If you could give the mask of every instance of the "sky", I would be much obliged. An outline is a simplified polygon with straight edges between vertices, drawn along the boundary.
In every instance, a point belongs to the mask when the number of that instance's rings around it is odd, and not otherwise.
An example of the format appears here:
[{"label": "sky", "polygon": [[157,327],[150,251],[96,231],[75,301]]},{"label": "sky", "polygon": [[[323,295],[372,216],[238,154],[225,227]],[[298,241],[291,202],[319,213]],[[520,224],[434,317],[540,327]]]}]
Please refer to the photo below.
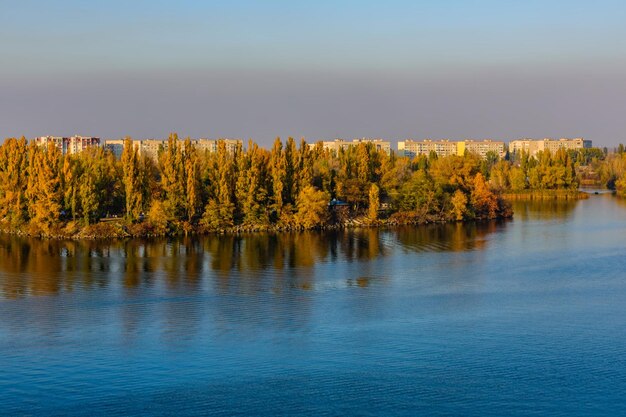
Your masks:
[{"label": "sky", "polygon": [[626,142],[626,1],[531,0],[345,1],[258,0],[190,1],[133,0],[60,0],[54,1],[0,0],[0,137],[86,134],[106,138],[160,138],[174,131],[183,137],[239,137],[269,146],[276,137],[304,137],[310,142],[337,138],[380,137],[392,140],[435,138],[509,140],[525,137],[584,137],[600,147]]}]

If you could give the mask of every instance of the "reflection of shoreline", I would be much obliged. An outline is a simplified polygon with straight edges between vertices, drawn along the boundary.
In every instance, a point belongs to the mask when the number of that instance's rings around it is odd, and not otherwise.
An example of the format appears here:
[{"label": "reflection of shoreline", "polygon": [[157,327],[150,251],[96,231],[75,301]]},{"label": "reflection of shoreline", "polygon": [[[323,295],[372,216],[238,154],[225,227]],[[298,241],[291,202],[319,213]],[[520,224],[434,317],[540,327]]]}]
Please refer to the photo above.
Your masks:
[{"label": "reflection of shoreline", "polygon": [[510,202],[519,201],[530,201],[537,200],[541,201],[552,200],[566,200],[570,201],[583,200],[589,198],[589,194],[586,192],[578,189],[568,190],[558,189],[554,190],[550,189],[551,190],[527,190],[515,192],[508,192],[503,194],[502,197]]},{"label": "reflection of shoreline", "polygon": [[522,200],[512,201],[512,207],[516,214],[516,220],[532,220],[555,219],[563,219],[569,216],[578,204],[578,200],[571,200],[552,199],[548,200]]},{"label": "reflection of shoreline", "polygon": [[[46,240],[0,234],[0,289],[5,299],[50,295],[77,290],[88,290],[115,285],[127,290],[164,285],[166,289],[182,288],[193,292],[202,287],[201,281],[209,279],[218,293],[227,293],[234,290],[253,293],[261,290],[254,277],[270,274],[275,282],[271,286],[279,292],[282,287],[308,289],[314,287],[312,272],[317,264],[324,263],[367,261],[387,256],[397,248],[418,252],[431,251],[460,251],[480,249],[486,245],[485,235],[495,232],[506,225],[507,221],[488,221],[479,223],[449,223],[421,226],[400,226],[385,228],[355,228],[327,231],[313,231],[282,233],[253,233],[242,235],[211,235],[175,238],[138,239],[123,241]],[[249,282],[242,281],[244,276],[250,278]]]},{"label": "reflection of shoreline", "polygon": [[509,220],[493,220],[491,221],[468,224],[462,224],[460,223],[452,224],[430,225],[426,227],[412,228],[400,228],[396,233],[397,239],[404,247],[417,252],[455,252],[479,249],[483,249],[486,244],[485,236],[496,232],[500,229],[505,227]]}]

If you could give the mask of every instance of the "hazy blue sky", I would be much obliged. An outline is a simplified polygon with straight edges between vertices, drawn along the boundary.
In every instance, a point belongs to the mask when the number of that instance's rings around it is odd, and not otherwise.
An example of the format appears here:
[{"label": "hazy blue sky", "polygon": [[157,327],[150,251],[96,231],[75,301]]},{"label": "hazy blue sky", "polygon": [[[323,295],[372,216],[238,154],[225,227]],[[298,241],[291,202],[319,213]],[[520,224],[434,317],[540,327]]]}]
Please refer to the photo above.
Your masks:
[{"label": "hazy blue sky", "polygon": [[194,137],[245,137],[267,145],[277,136],[306,137],[309,141],[338,137],[382,136],[391,139],[439,137],[512,139],[518,137],[583,136],[603,147],[626,141],[626,1],[555,0],[441,1],[191,1],[10,1],[0,0],[0,137],[80,134],[107,137],[163,137],[173,131]]}]

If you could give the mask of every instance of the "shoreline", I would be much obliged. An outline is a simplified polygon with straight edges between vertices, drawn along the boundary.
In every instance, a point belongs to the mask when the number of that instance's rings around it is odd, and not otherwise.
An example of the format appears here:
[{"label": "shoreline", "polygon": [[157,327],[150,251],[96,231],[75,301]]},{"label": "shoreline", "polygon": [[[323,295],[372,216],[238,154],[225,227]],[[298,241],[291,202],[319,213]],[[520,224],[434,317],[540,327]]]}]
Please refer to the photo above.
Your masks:
[{"label": "shoreline", "polygon": [[67,224],[57,226],[58,233],[30,233],[22,229],[11,229],[0,226],[0,233],[9,235],[46,240],[68,240],[75,241],[120,240],[154,238],[163,238],[187,236],[224,235],[234,235],[264,233],[295,233],[309,231],[332,231],[363,228],[375,228],[382,229],[406,226],[420,226],[457,223],[467,224],[510,219],[514,216],[512,212],[492,218],[479,218],[464,220],[456,220],[431,218],[418,218],[403,221],[386,219],[370,221],[363,217],[357,217],[339,223],[307,228],[302,227],[270,225],[264,226],[245,226],[241,225],[228,228],[210,230],[197,226],[187,230],[177,229],[171,232],[161,233],[133,233],[130,229],[146,229],[147,224],[142,223],[136,224],[127,224],[124,220],[99,222],[82,228],[76,233],[71,234],[60,232],[68,226]]},{"label": "shoreline", "polygon": [[[0,233],[10,235],[41,239],[78,241],[83,240],[119,240],[189,236],[220,235],[233,235],[263,233],[294,233],[306,231],[324,231],[343,230],[355,228],[391,228],[405,226],[421,226],[437,224],[460,223],[467,224],[495,220],[511,219],[514,213],[510,209],[491,218],[473,218],[458,220],[453,219],[449,216],[426,215],[414,212],[397,212],[386,218],[372,221],[363,215],[328,224],[309,227],[273,224],[269,225],[240,225],[224,228],[209,229],[200,225],[182,221],[171,221],[165,226],[152,223],[148,220],[138,223],[130,223],[122,218],[108,218],[86,226],[79,225],[76,221],[68,221],[51,226],[49,231],[45,232],[28,224],[16,229],[0,223]],[[509,204],[514,201],[580,200],[589,198],[589,193],[578,189],[574,190],[526,190],[522,192],[501,193],[501,198]]]},{"label": "shoreline", "polygon": [[545,200],[583,200],[589,198],[589,193],[578,189],[574,190],[528,190],[517,192],[504,192],[501,197],[508,201],[522,201]]}]

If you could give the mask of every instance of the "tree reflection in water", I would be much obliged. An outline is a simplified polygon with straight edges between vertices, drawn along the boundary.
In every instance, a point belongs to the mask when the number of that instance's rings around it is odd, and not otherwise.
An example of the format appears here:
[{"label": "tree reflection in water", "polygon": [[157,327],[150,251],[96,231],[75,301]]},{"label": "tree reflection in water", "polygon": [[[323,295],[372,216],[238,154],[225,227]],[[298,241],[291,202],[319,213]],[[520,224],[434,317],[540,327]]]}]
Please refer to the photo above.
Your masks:
[{"label": "tree reflection in water", "polygon": [[[315,287],[313,270],[318,263],[359,262],[387,256],[399,247],[412,252],[437,251],[463,251],[480,249],[486,245],[485,235],[495,232],[507,223],[491,221],[486,223],[448,224],[384,229],[370,228],[323,232],[197,236],[168,239],[112,241],[70,241],[34,239],[0,234],[0,287],[4,298],[11,299],[29,296],[41,296],[74,291],[78,289],[89,290],[116,284],[129,291],[163,285],[170,290],[199,291],[204,281],[218,293],[255,293],[267,288],[277,294],[287,288],[311,289]],[[348,277],[353,285],[368,286],[369,277]],[[532,204],[521,212],[533,216]],[[570,206],[555,205],[555,210],[571,210]]]}]

